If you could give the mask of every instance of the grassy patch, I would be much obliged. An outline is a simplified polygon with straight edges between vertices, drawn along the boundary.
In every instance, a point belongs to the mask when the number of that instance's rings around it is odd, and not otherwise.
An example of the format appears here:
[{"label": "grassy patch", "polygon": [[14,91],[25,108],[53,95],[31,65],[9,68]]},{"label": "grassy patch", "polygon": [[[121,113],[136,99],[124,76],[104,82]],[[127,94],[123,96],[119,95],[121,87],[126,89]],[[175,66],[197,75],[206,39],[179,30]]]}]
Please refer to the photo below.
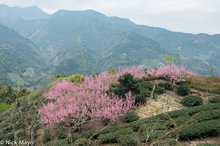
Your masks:
[{"label": "grassy patch", "polygon": [[11,105],[3,102],[1,102],[0,105],[0,112],[8,109],[12,106]]},{"label": "grassy patch", "polygon": [[202,76],[200,77],[192,77],[187,79],[190,83],[190,87],[196,89],[207,92],[215,93],[220,94],[220,78],[215,76],[208,77],[204,77]]}]

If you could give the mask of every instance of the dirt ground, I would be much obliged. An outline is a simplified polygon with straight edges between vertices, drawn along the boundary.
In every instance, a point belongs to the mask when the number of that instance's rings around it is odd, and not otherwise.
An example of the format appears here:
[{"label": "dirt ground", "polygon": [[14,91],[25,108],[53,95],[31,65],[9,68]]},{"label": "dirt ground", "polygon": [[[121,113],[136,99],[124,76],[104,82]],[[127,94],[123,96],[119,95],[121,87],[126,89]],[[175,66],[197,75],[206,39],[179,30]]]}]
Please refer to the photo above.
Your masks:
[{"label": "dirt ground", "polygon": [[140,118],[144,118],[156,115],[162,113],[167,112],[184,108],[184,106],[183,106],[179,103],[182,97],[178,96],[175,92],[171,91],[166,91],[164,94],[158,95],[159,96],[155,99],[148,99],[147,103],[145,105],[139,106],[136,110],[136,111],[140,117]]}]

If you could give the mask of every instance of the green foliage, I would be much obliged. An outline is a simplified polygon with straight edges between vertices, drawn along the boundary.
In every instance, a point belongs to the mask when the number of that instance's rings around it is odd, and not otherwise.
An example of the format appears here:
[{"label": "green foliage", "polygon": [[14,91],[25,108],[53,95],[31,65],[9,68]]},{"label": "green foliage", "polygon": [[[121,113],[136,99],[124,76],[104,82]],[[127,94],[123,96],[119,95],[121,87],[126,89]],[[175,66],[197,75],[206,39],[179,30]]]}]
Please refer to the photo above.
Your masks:
[{"label": "green foliage", "polygon": [[207,101],[210,103],[220,103],[220,97],[218,96],[216,97],[211,98]]},{"label": "green foliage", "polygon": [[167,90],[172,90],[173,88],[171,84],[167,82],[165,83],[159,83],[158,85],[159,87],[163,87]]},{"label": "green foliage", "polygon": [[74,83],[82,83],[84,80],[84,76],[79,74],[76,74],[72,75],[68,77],[57,75],[55,79],[55,81],[59,81],[66,80],[70,81]]},{"label": "green foliage", "polygon": [[189,121],[191,117],[188,115],[182,115],[182,116],[172,119],[168,120],[165,124],[168,128],[182,125],[188,121],[188,119]]},{"label": "green foliage", "polygon": [[8,133],[10,134],[6,134],[4,137],[4,140],[9,140],[13,141],[14,139],[14,133]]},{"label": "green foliage", "polygon": [[220,103],[215,103],[213,104],[207,104],[199,106],[192,107],[187,109],[187,113],[190,115],[196,114],[197,113],[201,111],[212,110],[220,109]]},{"label": "green foliage", "polygon": [[197,146],[218,146],[216,144],[208,143],[201,143],[199,144],[195,145]]},{"label": "green foliage", "polygon": [[141,103],[145,103],[148,96],[149,98],[150,94],[151,89],[152,91],[153,86],[150,82],[145,80],[144,78],[140,79],[134,79],[132,75],[129,73],[125,73],[124,75],[120,76],[118,80],[119,84],[112,84],[110,88],[107,92],[107,93],[111,95],[113,94],[117,95],[122,98],[125,98],[125,94],[129,92],[130,91],[133,93],[131,94],[136,96],[135,103],[136,104]]},{"label": "green foliage", "polygon": [[103,130],[97,133],[94,137],[95,138],[96,138],[100,135],[109,133],[114,132],[121,129],[119,126],[113,126],[106,128]]},{"label": "green foliage", "polygon": [[159,142],[158,145],[159,146],[176,146],[177,144],[176,139],[172,138],[168,138],[166,139],[165,139]]},{"label": "green foliage", "polygon": [[212,120],[220,118],[220,109],[215,110],[213,109],[209,109],[211,110],[200,111],[200,112],[193,115],[192,118],[199,122],[202,121],[208,120]]},{"label": "green foliage", "polygon": [[51,134],[49,130],[50,129],[46,129],[45,128],[44,133],[42,137],[42,142],[45,143],[49,142],[51,139]]},{"label": "green foliage", "polygon": [[105,119],[102,120],[102,121],[104,125],[108,125],[110,122],[110,120],[105,118]]},{"label": "green foliage", "polygon": [[170,64],[173,63],[177,62],[176,63],[179,61],[178,60],[174,58],[174,57],[167,54],[165,54],[164,57],[165,61]]},{"label": "green foliage", "polygon": [[99,135],[98,140],[98,141],[100,144],[115,143],[119,142],[118,138],[122,135],[133,135],[133,132],[131,128],[127,128],[125,129],[121,129],[114,132],[112,132],[104,134]]},{"label": "green foliage", "polygon": [[79,135],[81,135],[81,137],[85,138],[89,138],[97,132],[96,130],[90,130],[88,131],[83,132]]},{"label": "green foliage", "polygon": [[[181,140],[185,140],[190,139],[208,137],[213,136],[217,136],[220,132],[220,106],[219,102],[214,104],[208,104],[192,107],[186,109],[182,109],[161,114],[147,118],[134,121],[128,124],[124,125],[120,127],[116,126],[111,126],[102,130],[95,135],[96,131],[92,130],[81,133],[80,137],[88,139],[92,135],[94,135],[92,139],[96,141],[96,144],[105,144],[120,143],[120,145],[138,145],[139,141],[148,143],[149,144],[155,142],[155,145],[175,145],[176,143],[175,139],[179,136]],[[138,140],[133,131],[137,131],[141,134],[141,138]],[[163,136],[171,131],[171,133],[164,137],[160,140],[156,141],[159,137]],[[177,132],[174,128],[178,129]],[[78,137],[76,140],[80,138]]]},{"label": "green foliage", "polygon": [[187,96],[182,99],[181,104],[187,107],[196,106],[204,104],[203,103],[203,99],[199,96],[189,95],[191,96]]},{"label": "green foliage", "polygon": [[186,140],[196,138],[202,138],[216,136],[219,134],[220,122],[220,120],[207,120],[209,121],[198,122],[200,123],[195,122],[187,126],[184,126],[179,132],[179,138],[183,140]]},{"label": "green foliage", "polygon": [[18,97],[27,96],[30,92],[30,90],[29,92],[27,88],[23,88],[19,91],[18,96]]},{"label": "green foliage", "polygon": [[58,139],[62,139],[67,138],[66,133],[66,132],[65,128],[61,125],[62,126],[58,126],[55,131],[56,131],[56,136]]},{"label": "green foliage", "polygon": [[17,89],[13,88],[11,87],[13,86],[7,85],[5,86],[1,86],[0,93],[0,102],[4,102],[9,104],[14,102],[17,97],[18,97],[18,93]]},{"label": "green foliage", "polygon": [[79,138],[81,139],[77,139],[74,143],[73,145],[76,146],[88,146],[89,144],[89,140],[84,138]]},{"label": "green foliage", "polygon": [[113,68],[111,68],[108,72],[111,74],[113,74],[117,72],[118,71]]},{"label": "green foliage", "polygon": [[181,84],[183,85],[180,85],[177,87],[177,91],[176,91],[178,95],[183,96],[185,96],[189,94],[190,90],[189,86],[186,84]]},{"label": "green foliage", "polygon": [[72,145],[67,143],[69,142],[65,139],[60,140],[52,141],[45,145],[48,146],[70,146]]},{"label": "green foliage", "polygon": [[118,137],[117,133],[110,133],[106,134],[103,134],[98,137],[98,143],[101,144],[116,143],[117,143],[117,137]]},{"label": "green foliage", "polygon": [[138,114],[134,112],[129,112],[125,115],[124,120],[124,121],[129,123],[132,122],[137,121],[139,118]]},{"label": "green foliage", "polygon": [[165,88],[160,86],[157,86],[156,89],[156,93],[159,94],[163,94],[165,92]]},{"label": "green foliage", "polygon": [[26,134],[23,130],[19,130],[21,131],[17,131],[15,134],[16,138],[20,140],[23,140],[25,138]]},{"label": "green foliage", "polygon": [[11,105],[3,102],[0,102],[0,112],[8,109],[12,106]]},{"label": "green foliage", "polygon": [[130,135],[120,135],[117,140],[117,142],[118,142],[123,146],[137,146],[138,144],[138,140],[136,136],[132,134],[128,134]]},{"label": "green foliage", "polygon": [[159,123],[155,122],[151,123],[148,123],[141,125],[138,131],[141,132],[142,138],[144,142],[146,140],[151,141],[161,135],[160,134],[160,133],[163,134],[167,132],[166,129],[167,128],[163,125]]}]

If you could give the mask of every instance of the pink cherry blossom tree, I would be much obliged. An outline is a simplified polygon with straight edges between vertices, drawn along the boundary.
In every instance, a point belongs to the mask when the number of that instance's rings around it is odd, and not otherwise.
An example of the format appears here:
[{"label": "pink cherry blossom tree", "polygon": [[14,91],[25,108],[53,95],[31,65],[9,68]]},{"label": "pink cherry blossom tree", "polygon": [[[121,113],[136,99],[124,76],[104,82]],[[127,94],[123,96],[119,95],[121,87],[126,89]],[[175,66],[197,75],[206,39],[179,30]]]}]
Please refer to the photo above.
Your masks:
[{"label": "pink cherry blossom tree", "polygon": [[197,74],[187,69],[187,67],[183,66],[178,66],[173,64],[169,64],[169,65],[159,67],[159,68],[147,70],[147,72],[145,72],[149,75],[156,76],[164,76],[168,78],[173,82],[176,82],[185,81],[186,76],[187,77],[196,75]]},{"label": "pink cherry blossom tree", "polygon": [[130,92],[126,95],[126,99],[122,99],[114,95],[110,97],[105,93],[109,88],[113,82],[117,82],[117,78],[127,72],[131,73],[135,78],[139,78],[145,76],[144,72],[143,72],[142,68],[133,66],[124,69],[120,69],[115,73],[102,72],[100,75],[85,77],[84,82],[80,84],[75,84],[71,82],[67,81],[63,81],[57,82],[50,88],[48,92],[43,96],[51,101],[44,105],[43,106],[40,111],[41,117],[42,122],[51,126],[55,124],[62,123],[78,125],[78,124],[83,122],[88,119],[96,119],[107,118],[113,120],[115,120],[120,117],[126,114],[128,110],[134,106],[135,98]]}]

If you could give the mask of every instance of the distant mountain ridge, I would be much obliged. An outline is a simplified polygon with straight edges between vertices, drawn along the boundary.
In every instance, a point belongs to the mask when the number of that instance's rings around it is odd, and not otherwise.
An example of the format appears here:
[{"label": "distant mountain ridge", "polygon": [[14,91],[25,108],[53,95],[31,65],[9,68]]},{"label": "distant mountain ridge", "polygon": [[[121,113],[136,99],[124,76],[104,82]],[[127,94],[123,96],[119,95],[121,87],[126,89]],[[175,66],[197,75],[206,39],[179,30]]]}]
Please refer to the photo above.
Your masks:
[{"label": "distant mountain ridge", "polygon": [[18,6],[14,7],[8,7],[7,5],[1,4],[0,5],[0,16],[3,17],[19,17],[26,20],[41,19],[48,18],[49,16],[50,15],[46,13],[36,6],[25,7],[23,8]]},{"label": "distant mountain ridge", "polygon": [[39,52],[45,63],[44,67],[39,70],[45,71],[44,76],[40,75],[39,84],[42,84],[42,80],[48,79],[57,74],[62,74],[69,75],[77,73],[84,74],[91,74],[112,68],[116,68],[120,66],[139,65],[143,65],[149,67],[156,67],[165,63],[163,57],[164,54],[168,54],[173,56],[179,60],[178,65],[186,65],[191,69],[201,75],[208,75],[212,74],[211,67],[214,68],[214,72],[216,75],[220,75],[220,34],[213,35],[203,34],[194,34],[175,32],[170,31],[166,29],[141,25],[137,25],[129,20],[117,17],[108,17],[103,14],[93,10],[79,11],[60,10],[44,19],[39,19],[27,20],[16,17],[8,17],[0,16],[0,23],[14,30],[24,37],[30,40],[35,45]]}]

